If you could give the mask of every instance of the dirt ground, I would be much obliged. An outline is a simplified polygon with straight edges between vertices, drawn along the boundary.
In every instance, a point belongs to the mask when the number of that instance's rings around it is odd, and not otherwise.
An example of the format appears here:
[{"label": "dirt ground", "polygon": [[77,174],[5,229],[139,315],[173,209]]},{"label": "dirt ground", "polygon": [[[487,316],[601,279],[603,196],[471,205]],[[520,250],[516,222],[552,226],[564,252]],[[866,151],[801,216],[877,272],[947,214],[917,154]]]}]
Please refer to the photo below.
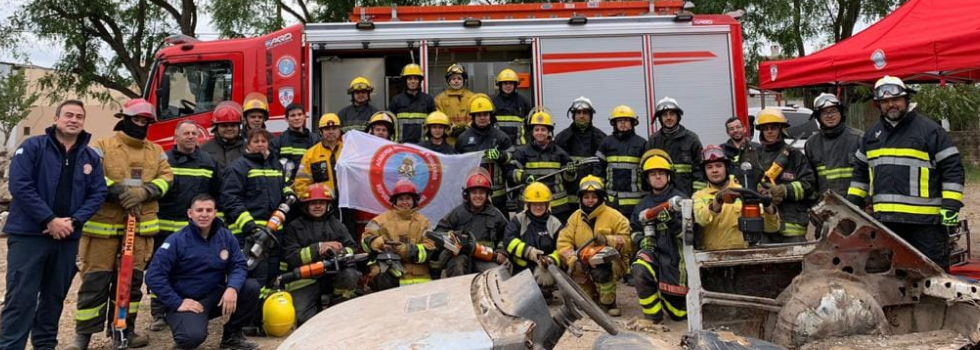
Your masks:
[{"label": "dirt ground", "polygon": [[[150,335],[150,345],[144,349],[155,350],[170,349],[174,345],[169,331],[153,332],[146,329],[150,322],[149,297],[145,296],[142,301],[137,323],[138,331]],[[583,330],[583,336],[579,339],[567,333],[558,344],[556,348],[566,350],[589,350],[598,336],[605,332],[594,323],[586,320],[578,321]],[[65,303],[65,307],[60,322],[59,343],[61,348],[70,343],[74,337],[75,304],[80,278],[76,277]],[[622,329],[626,329],[630,322],[642,316],[634,289],[620,283],[618,290],[618,304],[624,315],[616,319]],[[686,322],[667,322],[662,328],[639,331],[653,338],[662,340],[668,344],[678,345],[687,328]],[[980,184],[968,184],[965,193],[965,207],[961,214],[961,219],[967,219],[975,224],[980,222]],[[210,323],[208,341],[200,348],[207,349],[217,349],[221,334],[221,320],[217,319]],[[261,349],[274,349],[282,342],[282,338],[251,338],[261,345]],[[6,276],[6,260],[7,248],[6,239],[0,239],[0,275]],[[108,338],[94,336],[90,349],[110,349]],[[973,258],[980,257],[980,231],[973,234],[972,254]],[[0,282],[0,296],[5,294],[5,277]]]}]

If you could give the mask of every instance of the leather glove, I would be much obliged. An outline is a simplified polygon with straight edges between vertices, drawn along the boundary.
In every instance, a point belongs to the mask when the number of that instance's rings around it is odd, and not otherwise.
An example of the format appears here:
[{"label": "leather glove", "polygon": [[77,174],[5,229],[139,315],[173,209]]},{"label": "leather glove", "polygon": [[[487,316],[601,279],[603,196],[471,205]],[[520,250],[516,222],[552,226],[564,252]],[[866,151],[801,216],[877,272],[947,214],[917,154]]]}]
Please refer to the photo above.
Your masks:
[{"label": "leather glove", "polygon": [[569,174],[577,175],[577,166],[573,163],[569,163],[564,167],[564,171]]},{"label": "leather glove", "polygon": [[594,244],[603,246],[608,244],[607,238],[603,234],[599,233],[595,233],[595,238]]},{"label": "leather glove", "polygon": [[385,246],[384,239],[379,236],[366,236],[362,241],[366,242],[370,250],[374,251],[379,253],[383,251]]},{"label": "leather glove", "polygon": [[108,191],[106,197],[106,201],[112,203],[119,204],[120,200],[119,198],[122,194],[126,192],[126,188],[123,186],[118,184],[114,184],[108,187]]},{"label": "leather glove", "polygon": [[535,182],[535,178],[534,175],[531,175],[529,174],[525,176],[525,183],[528,184]]},{"label": "leather glove", "polygon": [[768,190],[770,195],[772,199],[772,203],[777,206],[781,204],[787,195],[787,189],[785,185],[782,184],[774,186]]},{"label": "leather glove", "polygon": [[327,250],[331,251],[335,254],[339,253],[343,251],[343,246],[340,242],[334,241],[331,241],[327,242],[320,242],[320,246],[325,246]]},{"label": "leather glove", "polygon": [[494,148],[490,148],[485,151],[485,158],[489,160],[496,160],[500,159],[501,155],[501,153],[498,149]]},{"label": "leather glove", "polygon": [[142,187],[137,187],[131,188],[127,190],[119,196],[119,203],[124,209],[128,210],[133,208],[140,204],[144,203],[150,198],[150,194],[144,186]]},{"label": "leather glove", "polygon": [[529,247],[525,253],[525,257],[524,258],[529,261],[538,261],[544,254],[544,252],[538,249],[533,247]]},{"label": "leather glove", "polygon": [[941,209],[940,212],[942,219],[942,225],[949,227],[955,227],[959,225],[958,212],[953,210]]},{"label": "leather glove", "polygon": [[267,228],[263,226],[257,226],[249,235],[255,240],[256,244],[261,244],[263,247],[270,248],[278,245],[278,240],[274,234]]},{"label": "leather glove", "polygon": [[549,255],[541,255],[537,261],[537,263],[541,266],[546,267],[550,265],[555,265],[560,267],[561,266],[559,261],[553,256]]},{"label": "leather glove", "polygon": [[250,234],[256,230],[259,226],[252,221],[249,221],[242,225],[242,232]]}]

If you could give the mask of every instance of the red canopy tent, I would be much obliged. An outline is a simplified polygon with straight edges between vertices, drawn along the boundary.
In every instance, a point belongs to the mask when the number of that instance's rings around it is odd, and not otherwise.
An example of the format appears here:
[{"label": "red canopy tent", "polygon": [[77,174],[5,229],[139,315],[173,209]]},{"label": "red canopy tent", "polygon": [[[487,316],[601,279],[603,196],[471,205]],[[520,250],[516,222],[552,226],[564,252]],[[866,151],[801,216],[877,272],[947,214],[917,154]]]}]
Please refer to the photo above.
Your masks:
[{"label": "red canopy tent", "polygon": [[773,90],[807,86],[864,83],[873,82],[885,75],[899,76],[907,81],[932,82],[980,82],[980,0],[910,0],[894,12],[868,28],[845,40],[805,57],[779,61],[765,61],[760,63],[759,76],[761,88]]}]

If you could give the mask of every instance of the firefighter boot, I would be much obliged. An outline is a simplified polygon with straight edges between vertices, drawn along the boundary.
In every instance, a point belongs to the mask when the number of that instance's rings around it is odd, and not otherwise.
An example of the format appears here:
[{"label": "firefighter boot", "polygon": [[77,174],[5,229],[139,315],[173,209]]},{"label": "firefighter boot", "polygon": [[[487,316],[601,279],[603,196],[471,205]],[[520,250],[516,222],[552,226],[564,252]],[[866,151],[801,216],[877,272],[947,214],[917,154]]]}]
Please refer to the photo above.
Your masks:
[{"label": "firefighter boot", "polygon": [[127,327],[125,331],[126,337],[128,340],[128,348],[137,348],[146,347],[149,342],[149,337],[146,335],[140,335],[135,332],[137,313],[130,313],[127,318],[126,323],[127,323]]},{"label": "firefighter boot", "polygon": [[164,330],[167,326],[167,324],[165,318],[161,317],[155,317],[149,327],[149,330],[152,331],[156,332]]},{"label": "firefighter boot", "polygon": [[599,298],[600,304],[607,312],[610,316],[617,317],[621,315],[620,310],[616,306],[616,282],[608,282],[604,283],[596,283],[599,294]]},{"label": "firefighter boot", "polygon": [[88,349],[92,334],[79,333],[77,334],[73,343],[64,349],[68,350],[86,350]]},{"label": "firefighter boot", "polygon": [[259,348],[258,344],[246,338],[245,334],[242,332],[233,332],[229,334],[223,334],[222,339],[219,345],[221,349],[242,350],[254,350]]}]

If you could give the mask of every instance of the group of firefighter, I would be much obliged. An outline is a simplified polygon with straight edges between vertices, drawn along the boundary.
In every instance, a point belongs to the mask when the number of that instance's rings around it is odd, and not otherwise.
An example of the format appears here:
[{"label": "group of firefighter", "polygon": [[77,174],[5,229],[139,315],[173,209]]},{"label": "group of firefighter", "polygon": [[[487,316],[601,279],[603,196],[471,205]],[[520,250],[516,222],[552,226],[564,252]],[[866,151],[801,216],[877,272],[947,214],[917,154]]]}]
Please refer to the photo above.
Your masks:
[{"label": "group of firefighter", "polygon": [[[821,129],[807,140],[804,153],[786,142],[789,123],[778,109],[766,108],[755,117],[760,143],[752,143],[750,129],[735,117],[724,124],[730,139],[722,145],[703,147],[697,135],[683,126],[684,109],[669,96],[657,101],[652,119],[660,125],[648,140],[636,132],[640,117],[630,106],[618,105],[607,115],[614,132],[609,136],[592,124],[597,112],[585,96],[574,100],[566,112],[573,124],[555,135],[554,115],[518,94],[519,76],[508,68],[497,75],[498,92],[492,97],[466,90],[468,75],[459,63],[447,68],[446,89],[434,98],[420,90],[424,75],[418,64],[408,64],[400,74],[406,88],[381,111],[371,105],[372,83],[363,77],[354,77],[349,86],[351,105],[316,120],[317,133],[306,128],[307,114],[299,104],[284,108],[288,128],[276,137],[264,128],[269,117],[268,98],[254,92],[240,105],[229,100],[216,105],[211,122],[213,139],[200,146],[201,129],[192,120],[177,123],[170,151],[146,140],[147,125],[156,121],[155,107],[140,98],[125,103],[115,135],[90,143],[82,130],[74,148],[64,145],[62,107],[47,135],[53,142],[27,140],[14,155],[11,168],[13,203],[5,231],[13,237],[38,234],[59,245],[74,237],[82,279],[77,298],[76,339],[67,349],[87,350],[92,336],[113,321],[119,257],[129,216],[136,219],[131,286],[125,336],[130,347],[146,346],[148,337],[135,333],[144,271],[152,305],[152,331],[170,328],[177,348],[194,348],[205,342],[208,318],[229,316],[220,346],[229,349],[256,349],[246,334],[284,335],[328,306],[372,292],[506,266],[515,274],[529,268],[549,301],[555,288],[549,265],[564,271],[611,316],[620,316],[616,294],[617,282],[625,278],[636,288],[645,321],[655,323],[686,318],[686,283],[680,201],[692,198],[700,250],[746,249],[749,245],[739,227],[744,155],[749,154],[766,175],[756,190],[767,199],[757,206],[765,228],[759,244],[806,242],[809,209],[820,194],[832,190],[873,215],[940,266],[947,267],[947,227],[957,225],[965,178],[958,151],[943,128],[908,106],[913,91],[897,78],[885,76],[873,88],[882,120],[865,133],[846,126],[845,107],[834,95],[822,94],[815,99],[813,115]],[[419,212],[420,191],[409,179],[398,180],[390,194],[391,209],[375,217],[337,206],[336,165],[343,148],[342,133],[354,129],[396,142],[411,143],[445,154],[482,152],[481,166],[468,172],[462,192],[463,203],[441,218],[427,218]],[[23,348],[30,332],[35,349],[54,348],[58,316],[43,315],[31,305],[67,295],[67,283],[23,289],[24,276],[12,276],[18,263],[10,253],[0,348]],[[98,206],[71,204],[70,232],[56,238],[51,227],[59,225],[64,192],[59,179],[71,181],[58,161],[40,178],[30,172],[49,146],[67,166],[78,146],[87,151],[84,175],[101,177],[84,191]]]}]

